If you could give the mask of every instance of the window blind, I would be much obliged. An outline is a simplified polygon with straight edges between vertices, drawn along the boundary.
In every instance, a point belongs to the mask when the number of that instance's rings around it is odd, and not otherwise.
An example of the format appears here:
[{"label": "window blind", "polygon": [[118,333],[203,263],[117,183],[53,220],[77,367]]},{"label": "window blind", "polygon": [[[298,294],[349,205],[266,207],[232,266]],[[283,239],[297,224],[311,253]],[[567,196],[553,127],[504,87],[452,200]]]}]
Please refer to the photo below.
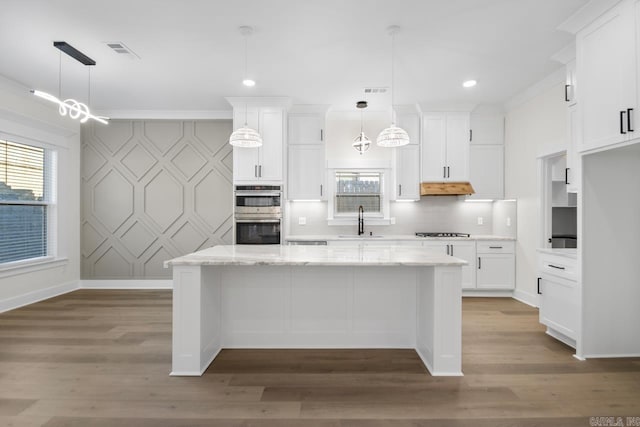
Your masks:
[{"label": "window blind", "polygon": [[45,165],[45,149],[23,144],[0,140],[0,263],[47,256],[47,189]]}]

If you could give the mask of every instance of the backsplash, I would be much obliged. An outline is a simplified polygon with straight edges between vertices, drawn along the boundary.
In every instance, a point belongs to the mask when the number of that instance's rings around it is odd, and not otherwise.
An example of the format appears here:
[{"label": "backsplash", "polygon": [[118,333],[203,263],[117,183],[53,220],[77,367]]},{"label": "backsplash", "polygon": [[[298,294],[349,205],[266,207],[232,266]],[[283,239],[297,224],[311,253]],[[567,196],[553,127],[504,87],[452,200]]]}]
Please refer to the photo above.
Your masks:
[{"label": "backsplash", "polygon": [[[396,220],[394,225],[368,225],[365,219],[365,233],[396,235],[412,234],[418,231],[460,232],[475,235],[498,235],[516,238],[516,202],[512,200],[491,202],[466,202],[456,196],[444,196],[440,197],[422,197],[419,202],[409,203],[391,202],[390,207],[390,216]],[[288,222],[286,235],[321,235],[354,234],[358,228],[356,224],[345,226],[328,226],[327,221],[327,202],[290,202],[287,206],[287,214]],[[299,217],[305,218],[306,225],[299,225]],[[482,225],[478,224],[478,217],[482,217]],[[510,226],[506,226],[508,221],[512,222]]]}]

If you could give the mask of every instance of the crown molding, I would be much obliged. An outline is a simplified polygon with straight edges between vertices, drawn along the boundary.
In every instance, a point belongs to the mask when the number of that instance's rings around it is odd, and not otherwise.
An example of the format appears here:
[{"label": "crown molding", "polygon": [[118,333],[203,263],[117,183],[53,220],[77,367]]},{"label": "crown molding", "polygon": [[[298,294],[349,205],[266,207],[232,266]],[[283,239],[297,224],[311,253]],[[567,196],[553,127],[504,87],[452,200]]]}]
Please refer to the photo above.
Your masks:
[{"label": "crown molding", "polygon": [[108,117],[112,119],[145,120],[213,120],[232,119],[232,111],[228,110],[100,110],[94,112],[94,114]]},{"label": "crown molding", "polygon": [[591,0],[557,27],[558,30],[570,33],[575,34],[595,20],[597,18],[621,2],[621,0]]}]

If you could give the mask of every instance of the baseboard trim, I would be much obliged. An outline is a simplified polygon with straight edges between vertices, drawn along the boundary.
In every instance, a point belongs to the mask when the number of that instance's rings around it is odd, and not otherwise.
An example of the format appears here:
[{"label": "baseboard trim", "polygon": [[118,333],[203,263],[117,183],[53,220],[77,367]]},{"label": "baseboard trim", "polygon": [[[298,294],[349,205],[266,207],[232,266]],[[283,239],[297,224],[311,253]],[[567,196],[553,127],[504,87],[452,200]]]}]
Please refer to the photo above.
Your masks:
[{"label": "baseboard trim", "polygon": [[0,313],[1,313],[38,302],[70,292],[79,289],[79,282],[77,281],[70,282],[31,292],[21,295],[5,299],[0,302]]},{"label": "baseboard trim", "polygon": [[161,279],[152,279],[148,280],[142,279],[125,279],[123,280],[110,279],[106,280],[80,280],[80,289],[117,289],[121,290],[126,289],[173,289],[173,281],[170,279],[165,280]]},{"label": "baseboard trim", "polygon": [[523,303],[535,308],[539,308],[538,300],[537,296],[517,289],[513,292],[513,298]]},{"label": "baseboard trim", "polygon": [[513,297],[513,291],[509,290],[462,290],[462,297],[502,297],[504,298]]}]

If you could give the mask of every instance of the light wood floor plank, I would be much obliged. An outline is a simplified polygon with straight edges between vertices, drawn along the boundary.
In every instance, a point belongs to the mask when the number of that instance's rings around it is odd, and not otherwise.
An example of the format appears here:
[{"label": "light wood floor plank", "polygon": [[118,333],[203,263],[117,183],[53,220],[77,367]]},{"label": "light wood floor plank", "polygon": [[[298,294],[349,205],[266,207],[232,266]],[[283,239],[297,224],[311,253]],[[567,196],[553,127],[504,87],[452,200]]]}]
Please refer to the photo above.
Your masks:
[{"label": "light wood floor plank", "polygon": [[223,350],[202,377],[171,377],[171,290],[80,290],[0,315],[0,426],[124,426],[159,427],[179,425],[241,427],[558,427],[589,426],[589,416],[640,416],[640,358],[578,361],[573,356],[574,350],[546,335],[538,320],[538,310],[508,298],[464,298],[463,307],[463,377],[430,377],[414,350]]}]

